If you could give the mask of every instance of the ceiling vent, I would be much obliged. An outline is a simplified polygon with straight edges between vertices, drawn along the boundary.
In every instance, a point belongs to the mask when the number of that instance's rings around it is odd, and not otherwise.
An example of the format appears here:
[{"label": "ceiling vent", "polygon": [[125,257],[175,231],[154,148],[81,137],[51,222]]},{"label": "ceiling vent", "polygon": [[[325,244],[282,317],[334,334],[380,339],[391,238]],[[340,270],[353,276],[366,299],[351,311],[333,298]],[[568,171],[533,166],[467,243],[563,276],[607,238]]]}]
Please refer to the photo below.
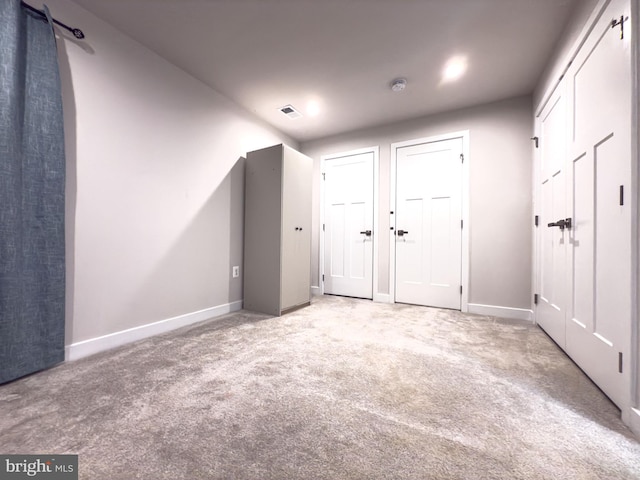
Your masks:
[{"label": "ceiling vent", "polygon": [[298,111],[291,105],[287,105],[280,108],[279,109],[280,111],[288,117],[292,119],[294,119],[302,117],[302,114]]}]

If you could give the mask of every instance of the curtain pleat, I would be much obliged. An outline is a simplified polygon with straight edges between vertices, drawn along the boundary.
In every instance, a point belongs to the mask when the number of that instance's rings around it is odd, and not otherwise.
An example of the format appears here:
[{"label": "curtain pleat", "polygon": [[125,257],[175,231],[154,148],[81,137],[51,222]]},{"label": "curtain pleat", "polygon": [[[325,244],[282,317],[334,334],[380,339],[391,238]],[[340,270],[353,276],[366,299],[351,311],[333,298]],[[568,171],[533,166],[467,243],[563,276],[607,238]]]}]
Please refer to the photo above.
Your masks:
[{"label": "curtain pleat", "polygon": [[55,37],[51,23],[21,6],[20,0],[1,0],[0,5],[0,384],[55,365],[64,360],[65,264],[64,218],[65,161],[62,104]]}]

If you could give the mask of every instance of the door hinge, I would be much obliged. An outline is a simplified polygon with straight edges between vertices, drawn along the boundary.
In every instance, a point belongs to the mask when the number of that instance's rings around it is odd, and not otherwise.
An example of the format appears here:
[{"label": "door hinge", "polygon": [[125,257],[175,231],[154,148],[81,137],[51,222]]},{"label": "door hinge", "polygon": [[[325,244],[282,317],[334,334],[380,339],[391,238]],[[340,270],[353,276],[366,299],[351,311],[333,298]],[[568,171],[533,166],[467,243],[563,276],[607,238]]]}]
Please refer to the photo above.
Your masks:
[{"label": "door hinge", "polygon": [[616,28],[619,24],[620,28],[620,39],[623,40],[624,38],[624,22],[629,19],[623,15],[622,15],[617,19],[613,19],[611,22],[611,28]]},{"label": "door hinge", "polygon": [[325,276],[323,273],[322,278],[323,283],[325,280]]},{"label": "door hinge", "polygon": [[459,289],[460,291],[460,295],[462,295],[463,291],[463,287],[461,284]]},{"label": "door hinge", "polygon": [[322,230],[325,231],[325,225],[323,222]]},{"label": "door hinge", "polygon": [[530,138],[532,139],[531,140],[535,142],[535,148],[539,148],[539,137],[535,136]]},{"label": "door hinge", "polygon": [[463,226],[463,220],[461,220],[461,229],[465,228]]},{"label": "door hinge", "polygon": [[622,185],[620,185],[620,193],[619,202],[620,206],[623,206],[624,204],[624,186]]},{"label": "door hinge", "polygon": [[618,365],[619,373],[623,373],[623,353],[621,352],[619,352],[618,361]]},{"label": "door hinge", "polygon": [[326,174],[324,171],[322,174],[323,180],[326,180]]},{"label": "door hinge", "polygon": [[460,154],[460,159],[463,164],[464,162],[464,154]]},{"label": "door hinge", "polygon": [[534,225],[537,227],[539,224],[539,216],[537,215],[535,215],[534,220]]},{"label": "door hinge", "polygon": [[534,304],[537,305],[538,303],[538,294],[536,294],[538,293],[534,294]]}]

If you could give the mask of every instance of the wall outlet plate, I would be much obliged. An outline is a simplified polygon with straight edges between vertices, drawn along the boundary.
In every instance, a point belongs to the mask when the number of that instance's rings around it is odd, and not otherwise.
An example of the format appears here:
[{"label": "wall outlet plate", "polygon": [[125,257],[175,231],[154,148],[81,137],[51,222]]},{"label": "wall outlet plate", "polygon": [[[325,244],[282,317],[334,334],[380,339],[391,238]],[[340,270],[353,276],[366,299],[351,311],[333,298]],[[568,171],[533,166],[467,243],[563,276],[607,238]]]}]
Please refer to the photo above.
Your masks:
[{"label": "wall outlet plate", "polygon": [[235,278],[239,277],[240,273],[239,268],[239,266],[233,266],[232,269],[232,277]]}]

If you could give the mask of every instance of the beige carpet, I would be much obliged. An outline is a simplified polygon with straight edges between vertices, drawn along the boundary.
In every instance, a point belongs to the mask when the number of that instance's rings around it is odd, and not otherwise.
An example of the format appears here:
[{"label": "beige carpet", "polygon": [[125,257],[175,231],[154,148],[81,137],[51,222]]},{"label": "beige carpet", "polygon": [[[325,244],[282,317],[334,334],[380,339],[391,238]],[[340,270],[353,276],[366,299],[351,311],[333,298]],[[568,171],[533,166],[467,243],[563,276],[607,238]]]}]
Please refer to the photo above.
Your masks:
[{"label": "beige carpet", "polygon": [[308,308],[276,319],[244,311],[52,369],[0,387],[0,453],[79,453],[80,479],[616,479],[640,479],[640,445],[619,420],[619,412],[542,331],[530,324],[442,310],[322,296]]}]

